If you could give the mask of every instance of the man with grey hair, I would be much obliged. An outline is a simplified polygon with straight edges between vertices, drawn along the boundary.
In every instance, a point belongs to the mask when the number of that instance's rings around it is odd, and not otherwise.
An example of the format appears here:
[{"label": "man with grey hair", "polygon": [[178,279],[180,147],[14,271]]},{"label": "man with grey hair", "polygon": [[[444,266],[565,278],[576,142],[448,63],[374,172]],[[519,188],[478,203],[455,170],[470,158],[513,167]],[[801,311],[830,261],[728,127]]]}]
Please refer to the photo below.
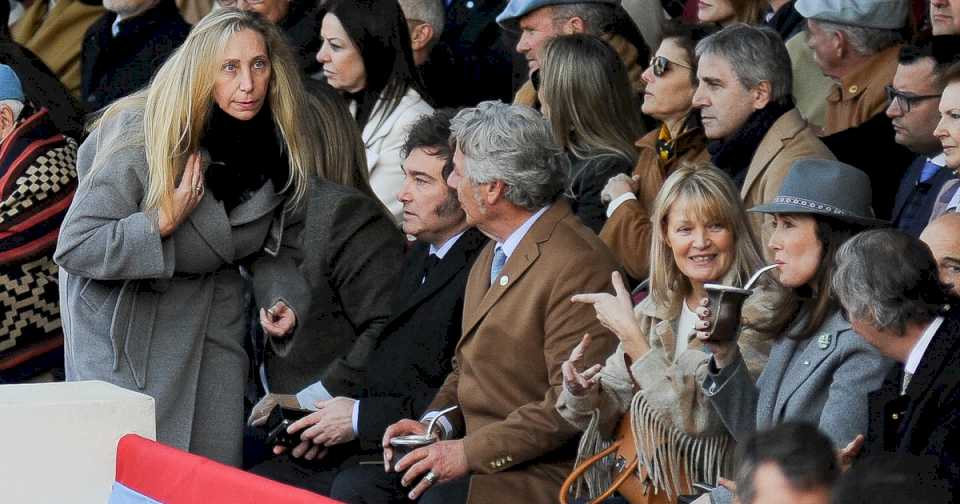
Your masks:
[{"label": "man with grey hair", "polygon": [[609,279],[616,266],[613,257],[593,232],[580,223],[562,196],[569,162],[555,143],[544,119],[530,107],[487,101],[459,113],[451,124],[455,168],[447,183],[456,188],[468,222],[492,239],[474,262],[465,291],[462,333],[454,355],[454,367],[421,420],[428,420],[450,406],[459,406],[440,422],[442,440],[395,459],[389,440],[399,435],[426,433],[424,423],[404,419],[388,428],[383,438],[387,468],[403,473],[402,484],[413,489],[408,497],[431,503],[555,502],[561,483],[572,468],[579,432],[562,418],[554,407],[562,386],[561,364],[587,333],[593,342],[585,345],[584,363],[588,366],[601,362],[615,347],[616,339],[600,325],[591,306],[569,303],[573,294],[609,290]]},{"label": "man with grey hair", "polygon": [[[734,24],[700,41],[696,49],[699,60],[697,73],[699,84],[693,98],[693,104],[700,112],[712,162],[731,176],[737,185],[746,209],[768,202],[776,196],[785,177],[794,161],[807,158],[835,159],[796,109],[791,95],[792,75],[790,59],[780,36],[771,28]],[[770,226],[763,226],[764,217],[759,214],[750,214],[751,223],[755,236],[767,239]]]},{"label": "man with grey hair", "polygon": [[807,41],[823,74],[832,79],[834,84],[827,98],[826,121],[822,132],[823,140],[839,160],[862,170],[870,175],[873,194],[873,204],[876,215],[883,219],[891,219],[900,182],[914,155],[906,148],[896,143],[890,118],[884,113],[888,105],[886,87],[892,84],[897,69],[899,53],[903,44],[900,31],[906,24],[910,2],[899,0],[797,0],[795,9],[807,19]]},{"label": "man with grey hair", "polygon": [[[615,49],[623,61],[634,89],[640,95],[644,87],[642,73],[651,51],[636,25],[617,0],[511,0],[497,18],[497,22],[506,30],[521,33],[515,50],[525,58],[530,76],[539,69],[542,49],[547,42],[557,36],[584,33],[600,36]],[[539,108],[539,100],[533,82],[529,79],[516,93],[514,103]]]},{"label": "man with grey hair", "polygon": [[843,459],[853,459],[862,448],[862,455],[874,455],[886,452],[934,456],[939,459],[939,473],[955,485],[960,481],[960,316],[949,306],[954,300],[939,280],[937,265],[927,246],[915,238],[893,229],[867,231],[852,238],[839,249],[833,283],[834,289],[855,330],[882,353],[900,363],[890,371],[880,389],[869,395],[869,424],[865,443],[861,436],[842,452]]},{"label": "man with grey hair", "polygon": [[442,35],[445,19],[443,0],[399,0],[399,4],[406,19],[412,47],[415,65],[420,67],[426,63],[431,50]]}]

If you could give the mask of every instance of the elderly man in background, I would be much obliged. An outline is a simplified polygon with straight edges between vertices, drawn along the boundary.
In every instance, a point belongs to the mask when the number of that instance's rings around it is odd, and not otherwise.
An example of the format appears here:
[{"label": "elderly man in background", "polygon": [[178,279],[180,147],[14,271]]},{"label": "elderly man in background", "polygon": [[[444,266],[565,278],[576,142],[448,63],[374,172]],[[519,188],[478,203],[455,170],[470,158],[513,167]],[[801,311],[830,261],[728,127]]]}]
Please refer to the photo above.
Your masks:
[{"label": "elderly man in background", "polygon": [[[542,49],[546,42],[557,36],[578,33],[585,33],[601,36],[618,52],[627,70],[632,86],[639,96],[644,86],[641,76],[651,52],[638,28],[620,5],[619,0],[511,0],[504,10],[497,16],[497,21],[505,30],[521,33],[515,50],[526,59],[529,74],[539,69]],[[533,82],[529,80],[516,93],[514,103],[539,108],[539,100]]]},{"label": "elderly man in background", "polygon": [[957,311],[949,306],[954,300],[940,281],[937,265],[928,248],[920,241],[897,230],[885,229],[865,232],[850,239],[839,249],[833,283],[834,289],[855,330],[882,353],[898,362],[887,376],[880,389],[870,394],[870,421],[865,441],[860,436],[841,452],[842,460],[852,459],[862,449],[863,455],[876,455],[888,452],[936,457],[939,461],[938,473],[954,485],[960,482],[960,320]]},{"label": "elderly man in background", "polygon": [[907,45],[902,48],[896,73],[891,86],[887,88],[888,104],[886,115],[891,118],[896,142],[909,150],[917,156],[900,182],[891,219],[895,226],[914,237],[918,236],[928,222],[937,196],[946,182],[955,176],[947,166],[941,142],[933,133],[940,119],[939,103],[945,84],[940,77],[943,69],[934,56],[932,44],[928,43],[919,46]]},{"label": "elderly man in background", "polygon": [[937,263],[940,281],[951,288],[953,295],[960,297],[960,214],[950,213],[939,217],[929,224],[920,235],[920,239],[929,247]]},{"label": "elderly man in background", "polygon": [[[791,62],[781,39],[771,28],[734,24],[699,42],[697,46],[699,85],[693,99],[693,106],[699,109],[706,137],[711,140],[708,148],[713,163],[732,177],[747,208],[768,202],[776,196],[785,177],[794,161],[807,158],[835,159],[795,108],[791,94],[792,81]],[[770,227],[763,227],[763,215],[750,214],[754,236],[766,238]]]},{"label": "elderly man in background", "polygon": [[472,269],[466,287],[462,335],[455,352],[453,369],[422,419],[427,420],[451,405],[459,407],[442,426],[442,440],[396,460],[388,442],[397,435],[425,433],[424,423],[408,419],[392,425],[383,436],[387,468],[403,473],[402,483],[411,490],[408,497],[428,503],[556,502],[560,484],[572,468],[579,433],[561,418],[554,407],[562,385],[561,365],[586,332],[595,338],[584,356],[588,366],[599,362],[614,349],[614,337],[600,326],[590,306],[570,304],[571,295],[609,289],[609,279],[616,266],[610,253],[594,233],[580,223],[562,196],[568,168],[566,158],[553,140],[548,125],[536,111],[524,106],[487,102],[459,113],[451,125],[455,144],[454,171],[447,181],[456,190],[469,222],[495,241],[484,248]]},{"label": "elderly man in background", "polygon": [[808,45],[813,49],[816,62],[824,74],[834,80],[834,85],[827,99],[826,122],[822,132],[824,142],[838,159],[869,174],[873,191],[873,207],[878,218],[890,219],[899,182],[915,155],[895,142],[891,121],[884,113],[887,106],[885,87],[891,84],[897,68],[899,50],[903,46],[901,31],[907,23],[910,2],[903,0],[797,0],[795,9],[807,19]]},{"label": "elderly man in background", "polygon": [[144,87],[159,67],[174,50],[182,44],[190,30],[190,26],[182,18],[174,0],[106,0],[103,5],[108,11],[87,30],[83,42],[81,99],[90,112],[98,110],[118,99]]},{"label": "elderly man in background", "polygon": [[0,308],[0,312],[5,314],[0,323],[0,359],[29,348],[40,354],[62,346],[62,339],[57,281],[58,269],[52,258],[62,220],[73,197],[77,184],[76,161],[77,144],[74,140],[59,133],[53,125],[45,108],[38,111],[26,100],[18,77],[8,65],[0,65],[0,196]]}]

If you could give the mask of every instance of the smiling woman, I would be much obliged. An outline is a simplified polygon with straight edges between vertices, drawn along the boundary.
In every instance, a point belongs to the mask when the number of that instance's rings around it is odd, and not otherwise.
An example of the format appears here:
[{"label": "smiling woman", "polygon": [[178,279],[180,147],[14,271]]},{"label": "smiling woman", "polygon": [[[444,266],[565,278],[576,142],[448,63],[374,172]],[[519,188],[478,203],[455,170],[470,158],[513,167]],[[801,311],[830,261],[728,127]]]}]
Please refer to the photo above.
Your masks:
[{"label": "smiling woman", "polygon": [[[620,339],[620,345],[599,371],[577,371],[576,351],[563,367],[565,386],[556,407],[568,422],[585,430],[582,447],[597,446],[595,438],[608,436],[623,415],[629,412],[638,439],[657,438],[655,442],[637,444],[641,475],[648,475],[658,493],[674,496],[691,493],[692,482],[715,482],[718,475],[725,473],[732,459],[732,438],[697,383],[707,374],[711,355],[696,337],[696,313],[704,294],[705,281],[742,287],[752,272],[762,266],[761,258],[739,197],[730,178],[708,163],[684,164],[668,177],[654,203],[649,296],[632,310],[629,295],[615,274],[616,297],[605,293],[574,296],[573,301],[593,303],[598,319]],[[747,301],[743,314],[749,327],[740,333],[746,370],[756,377],[766,361],[764,340],[769,336],[758,322],[775,304],[777,296],[766,282],[762,290]],[[599,376],[587,390],[577,386],[587,374]],[[669,467],[687,467],[684,476],[662,469]],[[599,419],[591,420],[595,410],[599,410]],[[591,455],[585,447],[580,459]]]},{"label": "smiling woman", "polygon": [[280,31],[259,16],[228,8],[211,13],[195,26],[182,46],[160,68],[148,88],[113,103],[93,124],[93,130],[79,150],[77,168],[82,180],[62,226],[55,258],[60,265],[60,288],[68,380],[104,380],[156,398],[158,440],[233,465],[240,465],[244,388],[248,364],[243,344],[246,328],[240,264],[252,278],[256,303],[271,310],[261,310],[261,324],[280,346],[289,343],[297,312],[308,305],[308,289],[293,261],[298,245],[295,239],[302,224],[299,204],[307,188],[307,168],[318,164],[320,149],[308,124],[312,124],[298,70]]}]

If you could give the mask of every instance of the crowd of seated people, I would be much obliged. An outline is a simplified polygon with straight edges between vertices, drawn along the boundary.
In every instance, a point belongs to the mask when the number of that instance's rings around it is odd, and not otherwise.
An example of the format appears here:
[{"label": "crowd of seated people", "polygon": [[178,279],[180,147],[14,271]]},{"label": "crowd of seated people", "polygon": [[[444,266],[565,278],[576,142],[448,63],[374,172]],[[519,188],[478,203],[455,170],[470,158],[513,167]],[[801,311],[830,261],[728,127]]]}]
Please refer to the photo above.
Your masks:
[{"label": "crowd of seated people", "polygon": [[103,380],[156,399],[158,441],[348,503],[643,502],[864,502],[867,495],[907,495],[920,502],[939,502],[960,486],[960,202],[960,0],[643,0],[112,0],[13,1],[0,34],[0,277],[0,383],[28,346],[61,355],[66,380]]}]

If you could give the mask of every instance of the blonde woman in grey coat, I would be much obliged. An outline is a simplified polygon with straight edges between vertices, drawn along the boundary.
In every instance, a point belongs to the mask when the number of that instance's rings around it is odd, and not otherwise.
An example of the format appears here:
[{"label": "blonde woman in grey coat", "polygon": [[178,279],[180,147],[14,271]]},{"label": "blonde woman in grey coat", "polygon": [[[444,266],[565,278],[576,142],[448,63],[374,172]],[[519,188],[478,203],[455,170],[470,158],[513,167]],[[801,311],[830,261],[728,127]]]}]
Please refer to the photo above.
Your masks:
[{"label": "blonde woman in grey coat", "polygon": [[[586,458],[611,437],[620,418],[630,411],[641,467],[650,478],[656,491],[672,497],[692,493],[691,482],[715,481],[731,467],[734,442],[698,384],[707,376],[710,353],[695,336],[696,309],[705,294],[704,283],[720,283],[739,286],[763,263],[732,180],[709,163],[683,165],[667,178],[654,203],[649,296],[633,309],[630,297],[617,273],[613,275],[617,296],[604,293],[573,296],[573,301],[592,303],[602,324],[620,339],[619,347],[604,363],[585,370],[579,367],[583,347],[589,343],[586,337],[562,366],[564,388],[557,402],[557,410],[569,422],[585,431],[579,458]],[[776,307],[777,292],[764,291],[760,296],[753,296],[744,308],[744,318],[752,325],[739,335],[747,368],[753,376],[758,376],[766,361],[768,333],[759,327],[762,317]],[[605,476],[595,473],[590,484],[602,481]],[[678,476],[683,472],[687,477],[682,482]]]},{"label": "blonde woman in grey coat", "polygon": [[205,17],[155,76],[149,87],[106,108],[78,153],[79,188],[64,221],[55,257],[59,267],[67,378],[73,380],[101,379],[155,397],[159,441],[236,466],[242,461],[243,391],[249,361],[242,345],[246,323],[242,302],[241,268],[252,276],[263,327],[277,342],[290,341],[298,313],[308,310],[309,294],[296,268],[301,212],[296,211],[307,187],[307,171],[317,162],[319,149],[307,127],[304,92],[295,62],[277,29],[257,16],[227,8]]}]

